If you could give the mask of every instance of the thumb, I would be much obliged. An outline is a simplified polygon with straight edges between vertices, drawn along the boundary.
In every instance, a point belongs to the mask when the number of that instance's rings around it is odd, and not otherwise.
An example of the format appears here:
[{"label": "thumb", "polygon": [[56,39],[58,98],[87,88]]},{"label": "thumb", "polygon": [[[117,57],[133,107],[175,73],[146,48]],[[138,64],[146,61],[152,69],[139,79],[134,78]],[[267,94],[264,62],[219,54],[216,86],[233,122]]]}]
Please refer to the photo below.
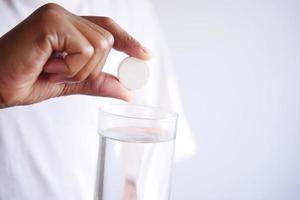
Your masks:
[{"label": "thumb", "polygon": [[131,92],[122,85],[116,77],[110,74],[104,73],[100,73],[98,76],[90,80],[82,81],[84,82],[70,83],[61,83],[65,85],[64,86],[63,92],[60,94],[63,96],[75,94],[80,94],[96,96],[109,97],[120,99],[127,101],[131,100]]}]

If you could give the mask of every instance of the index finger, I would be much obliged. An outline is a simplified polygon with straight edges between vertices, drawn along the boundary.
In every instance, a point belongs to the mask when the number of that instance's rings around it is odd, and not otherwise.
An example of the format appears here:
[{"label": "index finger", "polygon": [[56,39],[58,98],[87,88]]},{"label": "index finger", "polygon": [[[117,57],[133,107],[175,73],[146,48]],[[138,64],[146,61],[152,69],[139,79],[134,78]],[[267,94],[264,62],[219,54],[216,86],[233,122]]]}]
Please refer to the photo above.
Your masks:
[{"label": "index finger", "polygon": [[81,16],[84,18],[96,24],[110,32],[113,35],[114,39],[114,43],[113,48],[119,51],[121,51],[129,55],[130,56],[138,58],[145,60],[149,59],[151,56],[151,54],[149,50],[143,46],[134,38],[129,34],[115,22],[111,19],[107,17],[87,16]]}]

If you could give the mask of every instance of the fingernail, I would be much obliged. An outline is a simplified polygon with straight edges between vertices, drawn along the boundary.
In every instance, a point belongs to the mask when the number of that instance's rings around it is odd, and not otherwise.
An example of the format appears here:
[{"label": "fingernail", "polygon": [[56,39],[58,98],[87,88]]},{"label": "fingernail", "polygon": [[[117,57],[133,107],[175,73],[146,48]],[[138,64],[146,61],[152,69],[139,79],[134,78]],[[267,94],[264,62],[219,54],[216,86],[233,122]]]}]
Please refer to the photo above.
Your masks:
[{"label": "fingernail", "polygon": [[147,58],[151,58],[152,57],[152,53],[151,50],[150,50],[147,48],[143,46],[142,45],[142,49],[143,53],[147,55]]}]

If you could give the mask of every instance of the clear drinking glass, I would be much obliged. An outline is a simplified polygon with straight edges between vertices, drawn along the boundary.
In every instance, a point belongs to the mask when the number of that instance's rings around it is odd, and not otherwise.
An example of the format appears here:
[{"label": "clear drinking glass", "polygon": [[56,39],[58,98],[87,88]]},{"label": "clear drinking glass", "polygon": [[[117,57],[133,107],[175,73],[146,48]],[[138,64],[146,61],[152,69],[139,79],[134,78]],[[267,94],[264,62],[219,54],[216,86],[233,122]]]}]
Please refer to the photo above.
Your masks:
[{"label": "clear drinking glass", "polygon": [[109,105],[99,110],[99,126],[98,131],[100,136],[99,155],[97,173],[97,179],[95,191],[95,200],[168,200],[170,196],[171,175],[175,141],[176,132],[177,114],[168,112],[158,108],[134,105]]}]

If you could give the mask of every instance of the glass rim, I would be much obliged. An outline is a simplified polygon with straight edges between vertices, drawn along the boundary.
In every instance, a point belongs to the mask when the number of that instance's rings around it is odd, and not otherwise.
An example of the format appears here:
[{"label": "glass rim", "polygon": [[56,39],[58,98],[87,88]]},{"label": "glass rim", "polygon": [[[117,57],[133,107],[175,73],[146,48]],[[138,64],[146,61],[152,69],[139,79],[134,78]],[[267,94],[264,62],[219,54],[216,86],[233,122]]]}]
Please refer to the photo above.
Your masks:
[{"label": "glass rim", "polygon": [[[103,113],[103,114],[113,116],[111,117],[116,117],[120,118],[138,120],[157,121],[176,121],[178,118],[178,113],[171,111],[168,110],[161,107],[156,106],[152,106],[136,104],[128,104],[116,103],[113,103],[102,106],[100,106],[98,110]],[[159,112],[167,116],[161,117],[139,117],[131,116],[128,114],[117,114],[106,110],[104,109],[108,107],[133,107],[147,109],[155,112]]]}]

